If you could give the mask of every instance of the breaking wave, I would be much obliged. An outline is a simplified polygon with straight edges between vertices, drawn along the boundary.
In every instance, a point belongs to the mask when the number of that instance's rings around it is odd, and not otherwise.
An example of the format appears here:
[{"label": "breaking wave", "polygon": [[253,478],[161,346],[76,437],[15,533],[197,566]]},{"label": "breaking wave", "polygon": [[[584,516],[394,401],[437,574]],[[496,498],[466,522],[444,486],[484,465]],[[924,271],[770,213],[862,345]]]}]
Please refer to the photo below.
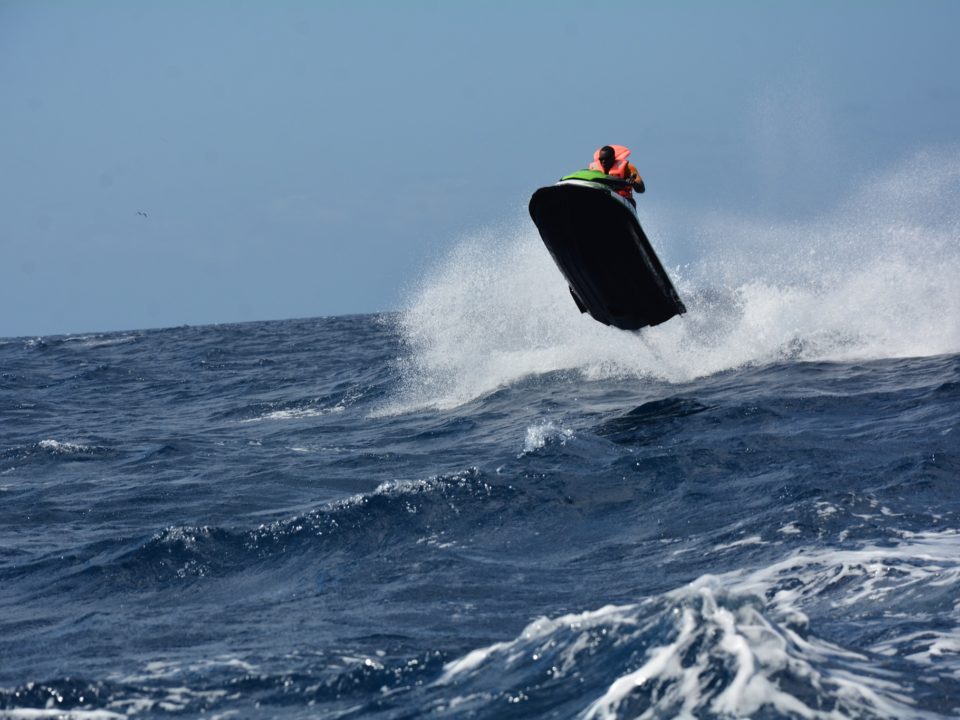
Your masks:
[{"label": "breaking wave", "polygon": [[[949,619],[954,610],[952,599],[960,583],[960,534],[952,532],[906,534],[897,546],[799,552],[766,568],[703,577],[675,591],[628,606],[608,606],[592,611],[534,621],[514,640],[480,648],[447,663],[437,684],[460,693],[446,705],[467,716],[471,707],[482,708],[495,694],[543,708],[551,694],[563,695],[562,688],[578,683],[589,704],[579,715],[586,720],[673,717],[931,717],[931,711],[948,716],[960,685],[960,633]],[[873,622],[901,613],[905,606],[922,607],[943,623],[931,623],[918,632],[906,620],[902,631],[854,649],[823,635],[824,629],[812,627],[806,608],[826,605],[846,617],[857,617],[866,637]],[[486,679],[507,674],[514,683],[495,692]],[[916,697],[936,700],[917,708]]]}]

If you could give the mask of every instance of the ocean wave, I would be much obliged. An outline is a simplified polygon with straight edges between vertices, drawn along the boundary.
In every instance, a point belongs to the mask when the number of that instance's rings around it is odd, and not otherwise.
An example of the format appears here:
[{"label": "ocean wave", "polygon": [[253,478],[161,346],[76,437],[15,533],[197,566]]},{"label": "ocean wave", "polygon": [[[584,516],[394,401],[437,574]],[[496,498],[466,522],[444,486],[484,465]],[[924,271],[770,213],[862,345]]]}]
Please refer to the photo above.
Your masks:
[{"label": "ocean wave", "polygon": [[0,470],[7,471],[23,465],[41,462],[88,461],[102,459],[114,455],[114,450],[105,446],[57,440],[52,438],[46,438],[35,443],[19,445],[0,451]]},{"label": "ocean wave", "polygon": [[[0,489],[0,658],[0,716],[68,717],[89,714],[395,718],[412,715],[487,718],[688,715],[701,717],[952,716],[960,693],[958,594],[957,482],[960,456],[954,451],[960,355],[850,362],[786,361],[721,373],[687,384],[628,374],[570,353],[574,367],[512,379],[450,411],[370,416],[378,402],[402,404],[404,389],[418,389],[394,329],[369,316],[314,324],[258,323],[240,327],[149,332],[136,343],[98,350],[85,366],[76,346],[39,355],[16,345],[7,348],[9,382]],[[695,331],[721,345],[740,320],[736,295],[703,291],[698,299],[728,324]],[[447,387],[422,385],[424,406],[508,376],[459,377],[466,355],[454,356]],[[814,352],[803,337],[780,348],[786,358]],[[100,362],[118,370],[77,376]],[[202,356],[225,368],[198,370]],[[312,416],[344,401],[345,411]]]},{"label": "ocean wave", "polygon": [[365,386],[352,386],[342,392],[329,394],[321,397],[300,399],[292,401],[261,402],[219,413],[215,419],[249,423],[295,420],[320,417],[335,413],[341,413],[359,403],[372,389]]},{"label": "ocean wave", "polygon": [[444,658],[435,652],[401,660],[387,659],[377,654],[314,652],[290,652],[285,663],[297,663],[298,671],[284,670],[284,663],[262,664],[231,655],[195,661],[153,660],[127,673],[114,673],[108,680],[96,681],[68,678],[28,683],[12,689],[0,689],[0,716],[7,718],[37,718],[65,720],[107,720],[153,714],[208,715],[214,717],[249,716],[251,705],[259,708],[257,715],[278,712],[295,704],[310,707],[310,716],[335,717],[375,716],[378,709],[390,709],[389,695],[423,684],[439,672]]},{"label": "ocean wave", "polygon": [[[540,715],[565,702],[564,689],[577,686],[583,720],[629,717],[786,717],[825,718],[858,716],[902,718],[952,716],[954,695],[960,687],[960,638],[953,599],[960,585],[960,534],[951,532],[906,534],[896,546],[799,552],[760,570],[703,577],[675,591],[628,606],[614,606],[533,622],[515,639],[480,648],[447,663],[436,685],[444,688],[445,707],[465,716],[500,703],[503,708],[515,702]],[[818,634],[831,629],[830,614],[859,618],[854,624],[864,628],[857,637],[828,638]],[[904,631],[881,641],[872,640],[871,620],[889,622],[909,605],[912,614],[902,613]],[[928,618],[918,629],[918,617]]]},{"label": "ocean wave", "polygon": [[[22,713],[60,711],[57,717],[99,712],[124,714],[230,712],[233,708],[307,706],[324,717],[394,717],[414,706],[422,713],[454,718],[578,717],[583,720],[674,717],[765,717],[814,718],[861,717],[932,718],[953,716],[960,683],[960,644],[955,599],[960,588],[960,532],[947,530],[938,532],[897,532],[895,542],[844,547],[801,548],[766,566],[701,577],[673,590],[628,604],[535,619],[515,636],[450,657],[438,651],[407,655],[377,650],[319,649],[312,654],[260,660],[248,654],[188,660],[158,659],[99,681],[56,680],[0,691],[0,709]],[[385,483],[373,493],[336,504],[343,513],[383,499],[402,500],[451,491],[476,479],[470,472],[433,481]],[[216,532],[179,527],[156,539],[163,545],[195,548],[211,541]]]},{"label": "ocean wave", "polygon": [[[488,514],[518,495],[517,489],[489,484],[476,468],[422,480],[385,481],[371,492],[349,496],[294,517],[263,524],[252,530],[210,526],[176,525],[157,532],[145,542],[117,539],[106,548],[101,544],[79,552],[75,571],[53,575],[50,582],[70,584],[76,592],[78,579],[98,588],[108,581],[112,591],[142,592],[165,587],[171,582],[192,582],[251,571],[266,573],[280,569],[270,560],[298,555],[317,559],[320,553],[334,553],[345,550],[355,553],[378,548],[392,537],[399,547],[424,543],[436,545],[451,518],[462,522],[464,517]],[[59,559],[42,558],[15,568],[17,577],[33,571],[42,574],[62,564]]]},{"label": "ocean wave", "polygon": [[95,334],[93,335],[79,335],[75,336],[71,335],[65,336],[58,339],[59,344],[69,347],[76,347],[84,349],[89,349],[136,343],[141,336],[137,334]]}]

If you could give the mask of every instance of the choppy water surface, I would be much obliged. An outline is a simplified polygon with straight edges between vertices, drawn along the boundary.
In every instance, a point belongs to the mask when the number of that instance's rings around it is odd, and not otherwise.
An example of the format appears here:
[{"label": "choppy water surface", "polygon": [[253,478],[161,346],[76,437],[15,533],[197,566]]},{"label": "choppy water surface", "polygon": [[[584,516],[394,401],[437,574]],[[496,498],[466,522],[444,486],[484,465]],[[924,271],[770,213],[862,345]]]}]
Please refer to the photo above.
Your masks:
[{"label": "choppy water surface", "polygon": [[[0,341],[0,716],[102,718],[126,716],[596,718],[671,717],[948,717],[960,714],[960,338],[957,234],[918,199],[905,216],[862,213],[857,202],[806,228],[761,228],[715,219],[744,257],[706,248],[697,266],[672,269],[690,314],[637,335],[606,328],[578,314],[549,258],[529,228],[465,238],[423,279],[400,314]],[[671,231],[665,219],[649,218],[648,228],[669,267]]]}]

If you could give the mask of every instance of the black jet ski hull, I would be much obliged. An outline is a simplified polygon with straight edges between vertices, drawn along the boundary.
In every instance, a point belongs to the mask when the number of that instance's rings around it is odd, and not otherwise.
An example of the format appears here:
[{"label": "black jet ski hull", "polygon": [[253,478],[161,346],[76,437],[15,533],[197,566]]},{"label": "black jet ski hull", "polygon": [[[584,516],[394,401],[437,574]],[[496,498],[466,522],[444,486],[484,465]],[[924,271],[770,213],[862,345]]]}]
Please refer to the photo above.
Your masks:
[{"label": "black jet ski hull", "polygon": [[568,283],[578,307],[601,323],[628,330],[657,325],[687,311],[647,238],[634,212],[622,198],[602,185],[577,181],[566,181],[537,190],[529,202],[529,212],[545,244]]}]

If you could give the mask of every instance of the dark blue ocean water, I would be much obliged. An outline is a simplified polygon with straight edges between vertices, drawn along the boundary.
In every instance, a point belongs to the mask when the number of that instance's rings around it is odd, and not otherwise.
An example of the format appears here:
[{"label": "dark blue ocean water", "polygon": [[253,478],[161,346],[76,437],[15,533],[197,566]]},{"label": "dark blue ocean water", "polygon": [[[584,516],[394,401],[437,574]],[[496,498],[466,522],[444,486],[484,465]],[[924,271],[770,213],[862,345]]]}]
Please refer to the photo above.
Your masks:
[{"label": "dark blue ocean water", "polygon": [[[639,334],[607,329],[578,314],[544,249],[525,230],[508,239],[465,239],[413,289],[403,313],[0,341],[0,717],[195,717],[318,718],[951,717],[960,714],[960,338],[955,235],[948,235],[926,262],[830,236],[790,259],[772,251],[752,260],[705,255],[698,270],[672,269],[690,314]],[[828,246],[848,249],[829,273],[819,263]]]}]

